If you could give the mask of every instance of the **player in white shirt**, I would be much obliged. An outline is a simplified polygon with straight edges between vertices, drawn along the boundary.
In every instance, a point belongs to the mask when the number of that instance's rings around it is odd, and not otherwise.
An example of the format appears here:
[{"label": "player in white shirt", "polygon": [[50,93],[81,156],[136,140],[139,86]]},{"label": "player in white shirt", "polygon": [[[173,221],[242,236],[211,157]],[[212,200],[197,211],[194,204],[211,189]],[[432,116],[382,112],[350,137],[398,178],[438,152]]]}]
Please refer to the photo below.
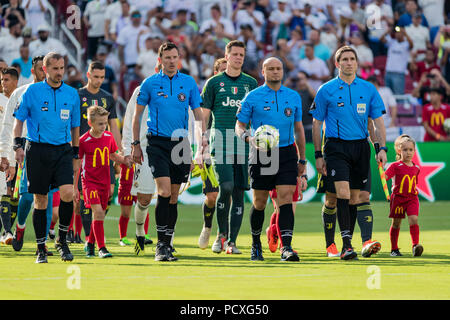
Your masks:
[{"label": "player in white shirt", "polygon": [[[143,158],[142,165],[134,164],[134,175],[133,184],[130,195],[137,196],[137,201],[135,207],[136,236],[135,253],[138,255],[143,254],[144,250],[145,236],[144,224],[145,222],[152,197],[155,192],[155,184],[148,160],[148,156],[146,152],[143,152]],[[134,113],[136,106],[136,100],[140,90],[140,86],[134,90],[134,92],[127,105],[126,112],[124,117],[122,133],[122,145],[125,158],[130,157],[131,159],[132,145],[132,122]],[[141,120],[140,131],[140,146],[144,151],[147,146],[147,133],[148,129],[147,124],[147,117],[143,116]],[[148,107],[146,106],[143,112],[144,114],[148,114]]]}]

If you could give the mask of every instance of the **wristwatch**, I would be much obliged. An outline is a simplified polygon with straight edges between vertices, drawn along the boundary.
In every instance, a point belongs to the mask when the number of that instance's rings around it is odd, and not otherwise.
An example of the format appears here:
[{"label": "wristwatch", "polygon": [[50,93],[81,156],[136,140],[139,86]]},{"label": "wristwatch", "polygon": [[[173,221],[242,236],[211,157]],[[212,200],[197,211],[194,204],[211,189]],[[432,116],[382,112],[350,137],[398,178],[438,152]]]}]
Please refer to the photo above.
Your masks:
[{"label": "wristwatch", "polygon": [[315,151],[315,159],[322,158],[323,158],[323,156],[322,151]]},{"label": "wristwatch", "polygon": [[387,154],[388,150],[388,149],[385,145],[384,147],[380,147],[380,150],[384,150]]},{"label": "wristwatch", "polygon": [[136,140],[132,142],[131,145],[136,146],[136,145],[140,144],[140,140]]},{"label": "wristwatch", "polygon": [[306,165],[307,161],[308,160],[305,160],[299,159],[298,162],[299,163],[303,165]]}]

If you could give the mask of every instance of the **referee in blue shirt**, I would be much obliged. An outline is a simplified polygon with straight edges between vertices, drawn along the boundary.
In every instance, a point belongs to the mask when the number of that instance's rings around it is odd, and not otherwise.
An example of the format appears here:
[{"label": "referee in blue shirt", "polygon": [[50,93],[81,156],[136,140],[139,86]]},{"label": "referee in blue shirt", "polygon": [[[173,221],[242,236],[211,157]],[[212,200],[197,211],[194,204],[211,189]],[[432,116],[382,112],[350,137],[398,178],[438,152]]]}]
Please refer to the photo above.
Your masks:
[{"label": "referee in blue shirt", "polygon": [[[374,85],[355,76],[358,66],[358,58],[355,50],[347,45],[337,49],[335,56],[335,65],[339,72],[339,76],[320,86],[310,111],[313,117],[313,139],[315,151],[316,167],[319,173],[331,178],[335,186],[337,201],[337,216],[343,242],[343,246],[340,259],[347,260],[358,257],[351,244],[351,217],[357,217],[356,211],[351,214],[350,210],[356,210],[361,187],[367,182],[370,163],[370,146],[369,146],[367,125],[369,117],[373,119],[381,150],[376,157],[384,166],[386,162],[386,150],[385,144],[386,134],[382,116],[386,111],[382,100]],[[323,122],[325,122],[325,141],[323,155],[321,149],[321,136]]]},{"label": "referee in blue shirt", "polygon": [[[46,55],[43,61],[43,69],[46,74],[46,80],[31,85],[23,95],[20,103],[14,113],[15,121],[14,130],[16,159],[18,163],[22,163],[26,153],[26,169],[28,180],[28,192],[34,194],[33,226],[35,230],[38,252],[37,263],[43,263],[47,262],[45,247],[46,231],[46,210],[48,203],[47,195],[50,189],[59,188],[61,200],[59,210],[59,235],[55,243],[55,247],[60,254],[63,261],[72,261],[73,257],[66,242],[66,237],[73,211],[73,173],[78,170],[80,164],[78,158],[80,116],[80,103],[77,91],[63,82],[64,68],[64,57],[57,53],[51,52]],[[25,141],[22,137],[23,123],[27,121],[27,143],[25,148]]]},{"label": "referee in blue shirt", "polygon": [[[260,237],[264,220],[264,212],[270,190],[276,187],[279,206],[279,224],[282,245],[281,256],[281,261],[300,261],[297,253],[292,249],[291,244],[294,226],[294,216],[292,200],[296,187],[298,177],[303,176],[305,179],[305,136],[302,121],[302,106],[300,94],[282,85],[283,73],[283,64],[278,58],[272,57],[265,60],[262,67],[262,73],[265,79],[265,85],[251,91],[243,100],[241,107],[238,111],[235,132],[243,140],[252,146],[249,158],[249,170],[253,192],[253,204],[250,210],[250,219],[252,238],[251,260],[263,260]],[[254,144],[254,139],[245,128],[249,122],[253,131],[262,125],[271,125],[279,130],[280,138],[278,146],[270,151],[257,150]]]},{"label": "referee in blue shirt", "polygon": [[[196,141],[202,141],[202,146],[207,143],[203,134],[204,127],[200,105],[201,99],[197,85],[191,76],[181,73],[177,69],[180,58],[178,49],[175,44],[168,42],[160,46],[158,56],[158,62],[162,67],[160,72],[144,80],[140,89],[132,124],[133,132],[132,152],[133,160],[137,163],[142,164],[142,152],[139,139],[141,118],[144,108],[148,104],[148,145],[147,150],[150,167],[157,186],[158,194],[155,210],[155,217],[158,239],[155,255],[155,261],[173,261],[177,260],[172,254],[171,241],[177,219],[177,204],[180,187],[182,183],[187,182],[190,172],[192,159],[190,142],[187,137],[188,133],[189,107],[193,112],[196,122]],[[196,159],[200,159],[197,163],[202,163],[200,155],[203,147],[198,147]]]}]

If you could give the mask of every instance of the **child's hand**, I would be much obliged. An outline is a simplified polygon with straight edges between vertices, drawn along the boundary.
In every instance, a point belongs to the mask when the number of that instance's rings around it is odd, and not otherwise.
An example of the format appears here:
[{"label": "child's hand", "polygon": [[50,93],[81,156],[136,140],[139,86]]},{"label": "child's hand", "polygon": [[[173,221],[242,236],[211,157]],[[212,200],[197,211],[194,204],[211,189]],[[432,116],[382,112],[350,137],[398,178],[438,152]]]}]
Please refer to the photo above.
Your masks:
[{"label": "child's hand", "polygon": [[74,186],[73,191],[73,199],[77,204],[80,200],[80,193],[78,189],[78,186]]}]

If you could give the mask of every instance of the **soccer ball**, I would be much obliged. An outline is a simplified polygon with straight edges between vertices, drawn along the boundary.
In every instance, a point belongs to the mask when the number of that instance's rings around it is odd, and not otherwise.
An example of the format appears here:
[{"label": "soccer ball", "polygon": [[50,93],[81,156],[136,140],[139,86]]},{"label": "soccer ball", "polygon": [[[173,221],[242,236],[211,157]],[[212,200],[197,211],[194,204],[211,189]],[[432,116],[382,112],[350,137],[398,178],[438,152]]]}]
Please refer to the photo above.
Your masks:
[{"label": "soccer ball", "polygon": [[444,131],[448,134],[450,134],[450,118],[449,118],[445,119],[445,120],[443,124]]},{"label": "soccer ball", "polygon": [[279,141],[279,133],[278,129],[270,125],[261,125],[255,132],[255,143],[258,148],[262,150],[268,150],[273,148],[277,146]]}]

